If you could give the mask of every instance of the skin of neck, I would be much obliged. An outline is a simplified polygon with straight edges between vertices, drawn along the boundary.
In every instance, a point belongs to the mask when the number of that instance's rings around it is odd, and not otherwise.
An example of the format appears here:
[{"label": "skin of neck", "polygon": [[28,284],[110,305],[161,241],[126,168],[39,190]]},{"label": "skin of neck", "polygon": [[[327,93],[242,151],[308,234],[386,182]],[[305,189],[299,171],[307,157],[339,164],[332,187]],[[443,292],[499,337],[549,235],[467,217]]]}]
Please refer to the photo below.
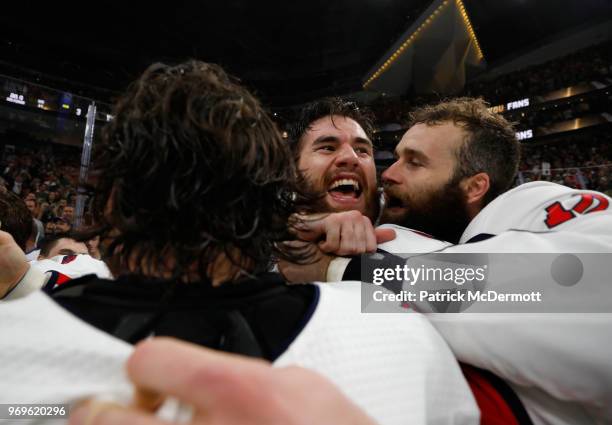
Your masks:
[{"label": "skin of neck", "polygon": [[[253,270],[256,267],[253,261],[242,256],[237,248],[231,248],[228,253],[224,251],[220,252],[207,266],[206,276],[202,276],[199,270],[197,263],[193,263],[179,279],[184,283],[197,282],[205,280],[209,280],[213,287],[218,287],[224,284],[230,284],[240,278],[243,274]],[[163,258],[165,258],[162,264],[153,263],[144,258],[139,259],[138,253],[134,252],[131,257],[125,270],[113,271],[115,275],[127,273],[135,273],[145,277],[159,279],[173,279],[176,264],[175,257],[170,253],[164,253]]]}]

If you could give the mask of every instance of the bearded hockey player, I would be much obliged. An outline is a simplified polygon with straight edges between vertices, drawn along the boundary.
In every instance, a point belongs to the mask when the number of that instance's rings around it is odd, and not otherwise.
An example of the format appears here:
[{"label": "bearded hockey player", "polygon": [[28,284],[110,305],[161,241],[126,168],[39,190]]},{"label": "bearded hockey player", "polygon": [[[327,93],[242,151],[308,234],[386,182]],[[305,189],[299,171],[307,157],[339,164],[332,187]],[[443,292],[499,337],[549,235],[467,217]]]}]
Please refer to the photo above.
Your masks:
[{"label": "bearded hockey player", "polygon": [[[424,312],[461,311],[465,314],[432,314],[428,316],[461,361],[491,371],[509,382],[534,423],[562,424],[610,422],[612,415],[608,401],[612,395],[612,373],[607,360],[612,349],[612,288],[605,277],[605,261],[584,269],[574,282],[562,275],[575,275],[574,268],[582,268],[579,253],[612,254],[612,224],[611,199],[598,192],[573,189],[547,182],[528,183],[508,191],[518,163],[518,148],[510,125],[502,118],[490,112],[482,101],[462,98],[415,111],[413,125],[396,148],[397,161],[382,174],[388,200],[384,215],[397,235],[395,240],[379,245],[379,251],[404,255],[386,257],[388,267],[420,263],[423,253],[437,253],[481,260],[482,256],[464,257],[470,254],[528,253],[551,254],[546,275],[533,274],[536,256],[521,265],[516,262],[519,256],[488,255],[484,257],[490,270],[505,270],[501,278],[489,278],[483,289],[505,292],[527,290],[546,293],[544,302],[528,309],[521,305],[500,315],[500,304],[486,301],[462,304],[409,303],[411,308]],[[325,257],[319,264],[303,266],[303,274],[314,280],[364,280],[360,259]],[[364,241],[357,241],[354,232],[346,238],[335,236],[334,240],[343,241],[345,251],[362,249]],[[423,232],[458,244],[434,240]],[[297,281],[298,267],[290,269]],[[333,232],[328,225],[318,225],[322,229]],[[343,227],[350,227],[345,216]],[[577,254],[568,258],[558,254]],[[324,220],[334,222],[331,216]]]},{"label": "bearded hockey player", "polygon": [[[212,348],[266,359],[279,366],[295,364],[314,369],[331,379],[359,406],[381,424],[426,423],[455,424],[477,424],[479,414],[472,395],[454,357],[437,332],[422,315],[361,315],[359,283],[337,287],[314,285],[288,286],[278,275],[266,273],[274,256],[302,261],[301,253],[282,251],[277,243],[292,238],[287,229],[288,218],[293,214],[296,174],[289,149],[257,100],[216,66],[200,62],[190,62],[177,66],[153,65],[117,103],[113,120],[108,124],[100,163],[97,220],[115,282],[87,276],[64,284],[53,294],[54,301],[90,324],[131,344],[153,335],[169,335]],[[54,400],[54,387],[69,384],[66,380],[35,385],[31,379],[19,388],[22,371],[11,369],[3,372],[3,382],[11,382],[11,398],[28,394],[28,400]],[[71,346],[71,374],[89,390],[94,377],[88,365],[89,350],[75,342]],[[26,301],[36,295],[36,308],[59,309],[37,293],[23,299],[19,309],[11,309],[12,315],[32,315]],[[42,360],[31,368],[41,367],[45,357],[33,347],[28,357]],[[108,382],[96,374],[101,388],[108,389]],[[46,328],[46,341],[52,343]]]}]

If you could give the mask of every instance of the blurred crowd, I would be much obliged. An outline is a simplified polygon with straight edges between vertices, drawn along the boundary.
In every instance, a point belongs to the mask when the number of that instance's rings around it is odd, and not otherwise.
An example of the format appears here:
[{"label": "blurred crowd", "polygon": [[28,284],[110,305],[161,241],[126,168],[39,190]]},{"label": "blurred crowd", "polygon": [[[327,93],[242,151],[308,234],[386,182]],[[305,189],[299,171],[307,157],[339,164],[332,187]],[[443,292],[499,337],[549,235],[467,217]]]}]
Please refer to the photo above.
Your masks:
[{"label": "blurred crowd", "polygon": [[521,98],[545,94],[552,91],[574,85],[594,80],[600,80],[612,77],[612,42],[606,42],[553,60],[504,75],[498,77],[492,80],[474,82],[466,87],[465,95],[472,96],[482,96],[493,105],[513,100],[517,97],[517,92]]},{"label": "blurred crowd", "polygon": [[[76,185],[78,178],[79,153],[78,149],[63,150],[49,143],[35,146],[28,140],[0,140],[0,190],[10,190],[25,200],[42,233],[47,235],[70,230],[74,223],[76,202]],[[573,187],[597,190],[610,194],[612,187],[612,139],[605,130],[564,137],[538,145],[524,143],[524,152],[517,184],[537,180],[547,180]],[[474,82],[466,87],[463,95],[482,96],[492,105],[513,99],[519,91],[523,97],[542,94],[564,87],[593,80],[612,79],[612,43],[606,42],[554,60],[501,76],[491,81]],[[507,113],[507,118],[517,123],[517,131],[549,125],[553,123],[581,117],[587,114],[608,112],[610,96],[585,96],[564,102]],[[395,145],[403,134],[410,110],[416,106],[439,101],[436,95],[418,96],[411,95],[410,99],[384,97],[370,106],[381,131],[377,137],[377,146]],[[86,210],[85,221],[89,217]]]},{"label": "blurred crowd", "polygon": [[531,108],[527,111],[519,111],[504,115],[510,120],[516,123],[516,128],[518,132],[526,129],[533,129],[539,127],[546,127],[556,123],[581,118],[588,115],[604,113],[609,111],[612,98],[612,94],[606,96],[603,93],[598,96],[591,96],[587,99],[583,98],[577,98],[566,101],[558,102],[551,104],[546,104],[540,107]]},{"label": "blurred crowd", "polygon": [[69,232],[74,224],[76,201],[76,190],[78,178],[78,150],[63,152],[48,145],[36,150],[8,144],[0,153],[0,191],[6,190],[14,192],[24,200],[34,219],[39,230],[39,236]]},{"label": "blurred crowd", "polygon": [[609,125],[601,129],[563,138],[543,144],[535,145],[524,143],[522,157],[517,184],[538,180],[550,181],[574,188],[600,191],[609,195],[612,194],[612,136],[609,131]]},{"label": "blurred crowd", "polygon": [[[612,42],[607,42],[541,64],[529,67],[489,80],[477,81],[467,85],[462,93],[456,95],[463,96],[482,97],[493,106],[506,103],[513,100],[547,94],[555,90],[595,80],[605,85],[612,83]],[[519,122],[519,129],[533,127],[537,125],[547,125],[553,122],[576,118],[588,113],[599,112],[609,107],[609,98],[601,97],[597,99],[575,99],[562,105],[536,110],[532,108],[529,112],[522,115],[520,111],[510,114],[509,118]],[[408,120],[409,111],[419,106],[440,101],[444,97],[436,94],[427,94],[419,95],[411,94],[405,97],[393,97],[383,96],[370,106],[382,130],[389,124],[405,126]]]}]

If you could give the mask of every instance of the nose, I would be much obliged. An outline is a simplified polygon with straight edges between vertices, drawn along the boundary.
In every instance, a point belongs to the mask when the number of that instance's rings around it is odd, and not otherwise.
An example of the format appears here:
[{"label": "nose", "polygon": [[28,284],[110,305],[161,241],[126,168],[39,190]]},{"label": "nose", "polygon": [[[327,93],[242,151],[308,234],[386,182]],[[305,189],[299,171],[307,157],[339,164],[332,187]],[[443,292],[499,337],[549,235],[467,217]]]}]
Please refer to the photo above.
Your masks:
[{"label": "nose", "polygon": [[400,172],[399,174],[400,161],[396,161],[388,168],[383,172],[381,176],[383,185],[387,185],[398,184],[400,183]]},{"label": "nose", "polygon": [[356,167],[359,162],[359,158],[357,154],[351,145],[343,143],[339,146],[336,158],[334,162],[336,166],[341,167]]}]

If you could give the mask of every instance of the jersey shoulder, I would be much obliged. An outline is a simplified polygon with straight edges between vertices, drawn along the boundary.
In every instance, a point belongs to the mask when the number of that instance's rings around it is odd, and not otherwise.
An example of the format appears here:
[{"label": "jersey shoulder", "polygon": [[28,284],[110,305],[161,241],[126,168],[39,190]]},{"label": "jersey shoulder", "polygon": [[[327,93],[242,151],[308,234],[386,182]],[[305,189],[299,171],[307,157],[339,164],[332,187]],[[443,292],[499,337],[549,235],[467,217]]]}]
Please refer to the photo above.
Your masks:
[{"label": "jersey shoulder", "polygon": [[612,199],[600,192],[575,189],[549,182],[531,182],[519,186],[501,195],[484,208],[472,221],[462,236],[460,243],[465,243],[480,234],[487,234],[496,235],[507,230],[522,230],[535,232],[564,230],[571,226],[585,216],[594,217],[604,214],[612,214]]}]

